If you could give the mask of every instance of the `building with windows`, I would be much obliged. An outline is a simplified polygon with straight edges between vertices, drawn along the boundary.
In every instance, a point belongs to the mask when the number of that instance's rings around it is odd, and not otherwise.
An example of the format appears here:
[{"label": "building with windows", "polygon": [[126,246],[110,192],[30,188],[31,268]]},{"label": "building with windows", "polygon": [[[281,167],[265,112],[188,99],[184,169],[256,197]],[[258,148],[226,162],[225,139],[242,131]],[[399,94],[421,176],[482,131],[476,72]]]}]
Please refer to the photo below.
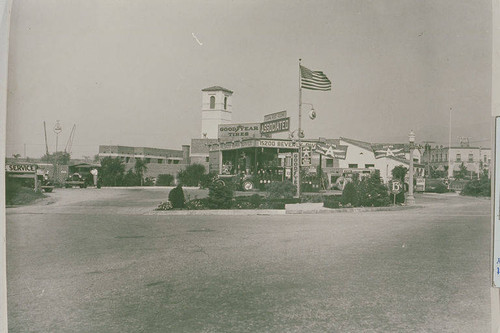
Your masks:
[{"label": "building with windows", "polygon": [[147,163],[147,169],[144,176],[155,178],[160,174],[171,174],[175,176],[182,169],[189,165],[190,161],[189,157],[190,149],[189,145],[182,146],[182,150],[165,149],[161,148],[137,147],[114,145],[100,145],[98,155],[100,160],[106,157],[119,158],[125,165],[127,170],[134,168],[136,160],[140,159]]},{"label": "building with windows", "polygon": [[470,177],[476,177],[480,174],[486,172],[490,173],[491,159],[491,149],[479,147],[472,147],[467,143],[463,143],[459,146],[446,147],[442,146],[436,146],[432,147],[428,144],[425,148],[423,156],[423,162],[427,165],[429,170],[444,172],[448,178],[454,178],[460,170],[462,165],[464,166],[469,173]]}]

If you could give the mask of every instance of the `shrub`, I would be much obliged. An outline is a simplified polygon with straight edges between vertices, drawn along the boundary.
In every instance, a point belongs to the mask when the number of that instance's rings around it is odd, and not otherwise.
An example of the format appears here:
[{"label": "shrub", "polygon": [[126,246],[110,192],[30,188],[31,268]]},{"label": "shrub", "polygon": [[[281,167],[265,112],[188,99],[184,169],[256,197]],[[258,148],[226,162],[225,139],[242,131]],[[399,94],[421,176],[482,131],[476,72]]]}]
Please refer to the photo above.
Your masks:
[{"label": "shrub", "polygon": [[177,186],[170,191],[169,196],[168,198],[174,208],[184,208],[185,203],[185,199],[181,184]]},{"label": "shrub", "polygon": [[200,187],[203,188],[209,188],[217,178],[217,173],[213,172],[211,172],[207,174],[203,174],[200,179]]},{"label": "shrub", "polygon": [[166,201],[168,202],[161,202],[157,208],[154,210],[169,210],[173,209],[173,207],[170,201]]},{"label": "shrub", "polygon": [[327,208],[340,208],[341,206],[341,196],[326,196],[328,197],[324,197],[323,206]]},{"label": "shrub", "polygon": [[127,186],[140,186],[141,184],[141,180],[140,176],[139,176],[131,170],[130,168],[124,176],[122,181],[122,185]]},{"label": "shrub", "polygon": [[342,193],[342,204],[345,205],[350,204],[353,206],[357,206],[359,201],[358,200],[358,195],[355,183],[354,182],[350,182],[346,184]]},{"label": "shrub", "polygon": [[157,186],[169,186],[173,185],[174,181],[174,176],[170,174],[159,174],[157,178],[156,185]]},{"label": "shrub", "polygon": [[[400,204],[405,202],[405,193],[403,192],[399,192],[401,193],[396,194],[396,198],[395,203],[398,204],[398,203]],[[394,201],[394,195],[392,192],[389,197],[390,202],[393,203]]]},{"label": "shrub", "polygon": [[185,205],[186,208],[190,210],[200,210],[209,209],[208,198],[204,198],[202,199],[195,199],[188,201]]},{"label": "shrub", "polygon": [[13,179],[9,177],[5,177],[5,194],[6,204],[12,204],[16,196],[20,191],[22,186],[21,185],[16,179]]},{"label": "shrub", "polygon": [[178,174],[178,178],[181,184],[185,186],[199,186],[202,177],[205,173],[206,170],[204,166],[200,164],[194,164],[189,165],[185,168],[187,169],[181,170]]},{"label": "shrub", "polygon": [[461,192],[461,195],[472,196],[483,196],[490,197],[491,195],[491,180],[486,177],[483,176],[480,180],[472,180],[466,183],[466,184]]},{"label": "shrub", "polygon": [[359,206],[368,207],[376,207],[387,206],[391,203],[387,188],[384,184],[382,184],[379,172],[375,172],[368,177],[364,177],[361,181],[355,180],[347,184],[344,188],[342,195],[341,202],[343,206],[351,206],[355,207]]},{"label": "shrub", "polygon": [[209,187],[208,204],[210,208],[217,209],[227,209],[231,208],[233,196],[233,190],[231,186],[227,186],[219,182],[215,182]]},{"label": "shrub", "polygon": [[449,192],[447,186],[442,183],[435,184],[437,185],[433,187],[425,191],[435,193],[444,193]]},{"label": "shrub", "polygon": [[255,207],[259,207],[261,205],[263,198],[263,197],[257,194],[253,194],[253,195],[249,197],[249,202],[251,202]]},{"label": "shrub", "polygon": [[382,182],[380,177],[379,172],[375,172],[375,173],[365,178],[359,183],[357,191],[358,191],[358,195],[359,205],[365,207],[375,207],[388,206],[390,203],[389,195],[388,194],[388,190]]},{"label": "shrub", "polygon": [[273,182],[266,185],[266,189],[268,198],[292,198],[296,194],[297,190],[296,186],[291,182],[290,181],[286,181],[284,182]]}]

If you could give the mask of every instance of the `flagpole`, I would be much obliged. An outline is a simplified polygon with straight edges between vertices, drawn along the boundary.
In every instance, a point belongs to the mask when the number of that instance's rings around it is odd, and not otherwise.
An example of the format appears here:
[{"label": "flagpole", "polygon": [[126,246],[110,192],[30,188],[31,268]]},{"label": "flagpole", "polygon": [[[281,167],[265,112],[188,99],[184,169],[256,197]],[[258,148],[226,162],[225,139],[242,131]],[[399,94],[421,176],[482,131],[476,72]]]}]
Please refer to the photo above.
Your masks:
[{"label": "flagpole", "polygon": [[301,60],[299,57],[299,103],[298,124],[298,143],[299,147],[298,149],[299,159],[298,164],[299,162],[298,169],[298,176],[297,193],[299,199],[301,195],[301,172],[302,156],[301,135],[301,128],[302,106],[302,98],[301,77],[301,70],[300,68],[301,64]]}]

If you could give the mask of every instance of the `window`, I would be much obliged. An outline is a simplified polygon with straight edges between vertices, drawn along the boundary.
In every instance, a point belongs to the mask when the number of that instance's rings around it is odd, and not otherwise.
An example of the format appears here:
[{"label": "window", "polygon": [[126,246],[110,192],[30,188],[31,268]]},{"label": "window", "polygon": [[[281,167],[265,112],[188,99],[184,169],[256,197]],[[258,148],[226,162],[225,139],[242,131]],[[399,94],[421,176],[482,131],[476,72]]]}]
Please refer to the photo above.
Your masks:
[{"label": "window", "polygon": [[374,168],[374,164],[365,164],[365,168]]},{"label": "window", "polygon": [[329,158],[327,158],[326,161],[326,167],[333,167],[333,159]]},{"label": "window", "polygon": [[461,154],[456,154],[456,161],[459,162],[461,161]]},{"label": "window", "polygon": [[209,163],[207,162],[209,162],[209,157],[205,157],[205,162]]},{"label": "window", "polygon": [[130,159],[130,157],[126,157],[126,163],[129,163]]},{"label": "window", "polygon": [[484,155],[484,163],[488,162],[487,161],[487,157],[488,156]]},{"label": "window", "polygon": [[146,158],[145,161],[145,163],[150,163],[151,161],[151,159],[150,158]]},{"label": "window", "polygon": [[215,96],[211,96],[210,99],[210,109],[214,109],[215,107]]},{"label": "window", "polygon": [[351,168],[358,168],[358,164],[349,164],[348,167]]},{"label": "window", "polygon": [[227,108],[227,97],[224,97],[224,110],[228,109]]},{"label": "window", "polygon": [[468,156],[468,160],[469,162],[473,162],[473,154],[469,154]]},{"label": "window", "polygon": [[159,164],[163,164],[163,159],[158,159],[157,162]]},{"label": "window", "polygon": [[179,160],[173,160],[173,164],[179,164]]}]

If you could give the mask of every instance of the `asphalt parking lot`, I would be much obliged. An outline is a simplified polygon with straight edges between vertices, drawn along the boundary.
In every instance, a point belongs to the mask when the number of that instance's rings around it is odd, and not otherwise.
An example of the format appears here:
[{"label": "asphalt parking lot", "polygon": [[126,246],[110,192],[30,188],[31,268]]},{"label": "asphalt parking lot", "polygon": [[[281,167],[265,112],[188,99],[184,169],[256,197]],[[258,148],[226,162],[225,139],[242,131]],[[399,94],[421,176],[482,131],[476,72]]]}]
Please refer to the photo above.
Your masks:
[{"label": "asphalt parking lot", "polygon": [[[488,332],[490,328],[489,262],[490,240],[490,213],[488,200],[447,195],[417,195],[418,208],[396,211],[312,215],[250,216],[170,216],[146,215],[168,196],[166,189],[89,189],[59,189],[42,201],[30,206],[7,209],[7,244],[9,332],[358,332]],[[204,196],[204,191],[192,190],[190,196]]]}]

